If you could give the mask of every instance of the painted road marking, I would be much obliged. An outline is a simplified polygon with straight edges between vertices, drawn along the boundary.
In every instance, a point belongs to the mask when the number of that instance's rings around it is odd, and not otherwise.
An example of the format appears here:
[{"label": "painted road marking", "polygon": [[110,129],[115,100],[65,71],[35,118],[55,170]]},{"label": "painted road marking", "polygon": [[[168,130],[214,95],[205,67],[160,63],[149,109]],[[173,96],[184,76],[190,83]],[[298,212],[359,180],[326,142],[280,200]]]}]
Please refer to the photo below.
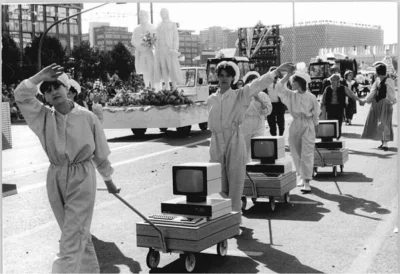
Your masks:
[{"label": "painted road marking", "polygon": [[[49,162],[44,162],[46,163],[40,163],[33,166],[31,166],[27,168],[23,168],[9,171],[1,173],[4,181],[6,176],[11,176],[12,178],[16,178],[23,177],[34,171],[40,172],[45,170],[50,166]],[[159,138],[148,141],[123,146],[119,146],[114,148],[110,148],[110,151],[113,152],[124,149],[130,148],[141,145],[157,141],[164,139],[165,138]]]},{"label": "painted road marking", "polygon": [[[210,141],[210,138],[207,138],[207,139],[191,143],[181,146],[153,153],[123,161],[112,163],[113,168],[120,166],[127,164],[128,164],[141,160],[157,156],[166,153],[182,149],[186,147],[197,145],[203,143]],[[19,194],[35,189],[42,187],[46,185],[46,181],[20,188],[17,188],[17,193]]]}]

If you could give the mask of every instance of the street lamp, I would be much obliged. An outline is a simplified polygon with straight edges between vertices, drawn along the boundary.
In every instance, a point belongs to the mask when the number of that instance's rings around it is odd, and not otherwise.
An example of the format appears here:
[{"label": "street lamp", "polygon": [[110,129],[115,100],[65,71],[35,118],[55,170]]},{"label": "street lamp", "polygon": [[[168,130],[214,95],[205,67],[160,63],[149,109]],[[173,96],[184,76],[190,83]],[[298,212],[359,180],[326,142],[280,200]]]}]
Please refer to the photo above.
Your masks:
[{"label": "street lamp", "polygon": [[82,12],[75,14],[72,15],[57,21],[47,28],[47,30],[45,31],[40,39],[38,49],[38,70],[40,71],[42,67],[41,62],[41,50],[44,38],[51,28],[58,24],[71,18],[92,10],[103,6],[108,4],[110,3],[106,3],[99,5],[90,9],[82,11]]}]

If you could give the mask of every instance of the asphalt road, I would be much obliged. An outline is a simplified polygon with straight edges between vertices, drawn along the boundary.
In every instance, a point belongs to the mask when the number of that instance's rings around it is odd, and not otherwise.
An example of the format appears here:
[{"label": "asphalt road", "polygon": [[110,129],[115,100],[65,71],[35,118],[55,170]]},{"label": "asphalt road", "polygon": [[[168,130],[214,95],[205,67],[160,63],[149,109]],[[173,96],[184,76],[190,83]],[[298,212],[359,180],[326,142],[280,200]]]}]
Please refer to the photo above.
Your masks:
[{"label": "asphalt road", "polygon": [[[369,106],[359,107],[352,126],[343,125],[343,139],[349,151],[349,160],[344,167],[344,173],[334,178],[331,167],[319,168],[320,173],[312,180],[312,194],[302,194],[298,188],[291,190],[291,203],[277,203],[275,211],[272,211],[267,200],[259,199],[260,203],[254,206],[250,198],[243,216],[243,235],[228,240],[228,253],[226,257],[219,257],[214,246],[205,250],[198,256],[197,271],[212,273],[390,273],[399,272],[397,247],[398,235],[394,230],[398,227],[397,150],[397,110],[393,117],[395,141],[389,143],[390,148],[387,152],[376,149],[380,142],[360,139]],[[57,251],[60,232],[48,202],[45,186],[46,172],[49,164],[36,136],[24,124],[12,125],[13,148],[2,152],[2,184],[16,184],[18,193],[2,199],[3,233],[3,273],[46,273],[50,271],[53,257]],[[129,129],[105,130],[112,153],[110,159],[115,168],[114,181],[122,190],[120,195],[144,215],[160,213],[160,202],[173,198],[172,189],[172,166],[180,163],[209,160],[208,150],[210,137],[210,131],[200,131],[196,125],[189,137],[179,137],[173,129],[164,134],[157,129],[148,131],[144,137],[139,138],[132,135]],[[145,263],[148,249],[136,247],[136,223],[143,220],[113,196],[103,191],[98,191],[92,227],[93,238],[102,273],[119,273],[160,272],[175,273],[183,271],[183,263],[176,253],[161,254],[161,261],[157,270],[150,270]],[[103,183],[98,175],[98,187],[104,187]],[[290,160],[290,150],[286,153]]]}]

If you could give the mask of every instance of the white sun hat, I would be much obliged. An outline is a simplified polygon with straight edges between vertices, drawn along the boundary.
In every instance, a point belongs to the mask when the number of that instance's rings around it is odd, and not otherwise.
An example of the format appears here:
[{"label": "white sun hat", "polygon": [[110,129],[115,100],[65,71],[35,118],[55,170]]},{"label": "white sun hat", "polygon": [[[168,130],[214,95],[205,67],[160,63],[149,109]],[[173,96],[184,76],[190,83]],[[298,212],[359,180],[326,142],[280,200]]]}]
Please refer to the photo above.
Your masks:
[{"label": "white sun hat", "polygon": [[309,74],[307,72],[307,68],[305,63],[303,62],[301,62],[296,64],[296,70],[294,74],[291,76],[292,80],[294,76],[297,76],[305,80],[307,84],[307,85],[311,82],[311,78]]},{"label": "white sun hat", "polygon": [[234,69],[235,73],[235,75],[234,79],[233,84],[236,84],[240,77],[240,73],[239,68],[234,62],[230,61],[223,61],[217,64],[216,71],[219,67],[223,66],[222,67],[230,66]]},{"label": "white sun hat", "polygon": [[260,74],[256,71],[250,71],[242,78],[244,79],[242,79],[245,84],[249,76],[253,75],[257,76],[258,79],[260,76]]}]

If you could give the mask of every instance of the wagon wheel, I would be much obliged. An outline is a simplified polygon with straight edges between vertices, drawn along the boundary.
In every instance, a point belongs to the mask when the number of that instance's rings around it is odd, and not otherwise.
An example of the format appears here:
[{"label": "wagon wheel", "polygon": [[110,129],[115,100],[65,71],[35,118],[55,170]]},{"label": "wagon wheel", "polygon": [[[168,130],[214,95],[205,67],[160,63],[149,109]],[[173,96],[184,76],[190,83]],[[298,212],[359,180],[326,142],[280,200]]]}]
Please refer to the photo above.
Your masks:
[{"label": "wagon wheel", "polygon": [[343,172],[343,170],[344,166],[342,165],[340,165],[340,170],[342,174]]},{"label": "wagon wheel", "polygon": [[255,206],[257,202],[257,198],[251,198],[252,201]]},{"label": "wagon wheel", "polygon": [[217,254],[221,256],[225,256],[227,253],[228,247],[228,243],[226,239],[222,241],[217,244]]},{"label": "wagon wheel", "polygon": [[160,255],[159,251],[157,251],[152,248],[150,248],[146,258],[146,262],[147,266],[151,269],[157,268],[158,265],[160,261]]},{"label": "wagon wheel", "polygon": [[244,211],[246,210],[247,202],[247,198],[244,196],[242,196],[241,198],[242,206],[241,208],[243,212]]},{"label": "wagon wheel", "polygon": [[318,169],[318,167],[314,167],[313,169],[313,173],[312,177],[315,177],[317,173]]},{"label": "wagon wheel", "polygon": [[337,167],[335,166],[333,168],[333,172],[335,178],[337,175]]},{"label": "wagon wheel", "polygon": [[142,137],[144,136],[147,129],[145,128],[132,128],[131,130],[135,136]]},{"label": "wagon wheel", "polygon": [[199,124],[199,128],[203,131],[207,130],[208,127],[208,123],[206,122],[201,123]]},{"label": "wagon wheel", "polygon": [[288,191],[287,193],[284,194],[284,199],[285,203],[289,203],[290,199],[290,195]]},{"label": "wagon wheel", "polygon": [[195,269],[196,263],[196,257],[194,253],[188,252],[190,253],[185,254],[185,270],[190,273],[191,272]]},{"label": "wagon wheel", "polygon": [[272,212],[273,211],[275,210],[275,201],[273,196],[270,196],[269,199]]}]

